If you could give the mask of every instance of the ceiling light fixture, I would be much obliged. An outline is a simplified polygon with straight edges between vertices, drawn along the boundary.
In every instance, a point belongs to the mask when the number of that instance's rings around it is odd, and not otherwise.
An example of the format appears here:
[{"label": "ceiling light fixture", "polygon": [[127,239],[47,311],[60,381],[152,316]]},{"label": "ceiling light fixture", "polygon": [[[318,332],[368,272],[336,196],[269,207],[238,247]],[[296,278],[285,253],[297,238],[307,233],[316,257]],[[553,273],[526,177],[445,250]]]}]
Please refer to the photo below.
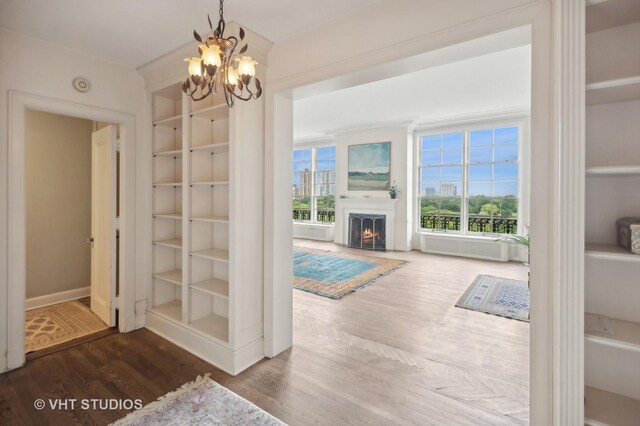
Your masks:
[{"label": "ceiling light fixture", "polygon": [[224,92],[226,104],[232,108],[236,99],[247,101],[260,98],[262,92],[261,82],[255,76],[256,71],[255,66],[258,62],[248,55],[244,55],[249,45],[245,43],[236,54],[236,49],[245,36],[244,30],[240,27],[239,34],[239,39],[233,36],[224,38],[225,23],[223,15],[223,0],[219,1],[219,19],[217,27],[214,31],[211,20],[208,14],[208,22],[212,32],[202,38],[194,29],[194,38],[200,43],[198,50],[200,57],[185,58],[189,64],[188,68],[189,76],[184,82],[182,86],[183,91],[195,101],[199,101],[216,94],[220,89]]}]

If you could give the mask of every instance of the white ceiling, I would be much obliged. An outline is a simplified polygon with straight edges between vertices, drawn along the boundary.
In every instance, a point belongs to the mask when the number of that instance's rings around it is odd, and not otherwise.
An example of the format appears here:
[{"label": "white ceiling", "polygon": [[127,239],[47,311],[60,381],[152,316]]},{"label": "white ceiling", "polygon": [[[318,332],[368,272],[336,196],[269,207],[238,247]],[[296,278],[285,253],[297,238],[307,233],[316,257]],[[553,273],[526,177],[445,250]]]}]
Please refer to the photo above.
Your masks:
[{"label": "white ceiling", "polygon": [[[218,17],[218,0],[0,0],[0,26],[17,31],[130,67],[139,67],[193,40],[193,29],[203,33],[209,32],[206,13],[210,13],[215,27]],[[379,0],[226,0],[224,9],[226,22],[235,21],[272,41],[276,42],[321,23],[348,13]]]},{"label": "white ceiling", "polygon": [[486,112],[525,108],[529,108],[531,93],[531,45],[518,47],[442,65],[395,77],[294,101],[294,139],[298,142],[324,138],[346,130],[382,126],[403,121],[412,121],[418,123],[447,118],[467,116]]}]

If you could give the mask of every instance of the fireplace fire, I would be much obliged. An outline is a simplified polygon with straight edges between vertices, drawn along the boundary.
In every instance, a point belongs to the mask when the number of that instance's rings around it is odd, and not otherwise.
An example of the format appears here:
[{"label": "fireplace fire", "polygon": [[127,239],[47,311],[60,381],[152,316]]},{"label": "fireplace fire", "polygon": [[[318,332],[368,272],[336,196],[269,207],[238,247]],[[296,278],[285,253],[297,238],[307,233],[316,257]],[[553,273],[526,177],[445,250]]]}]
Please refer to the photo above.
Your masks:
[{"label": "fireplace fire", "polygon": [[350,214],[349,218],[350,226],[350,237],[349,246],[351,247],[371,250],[382,251],[386,250],[386,215]]}]

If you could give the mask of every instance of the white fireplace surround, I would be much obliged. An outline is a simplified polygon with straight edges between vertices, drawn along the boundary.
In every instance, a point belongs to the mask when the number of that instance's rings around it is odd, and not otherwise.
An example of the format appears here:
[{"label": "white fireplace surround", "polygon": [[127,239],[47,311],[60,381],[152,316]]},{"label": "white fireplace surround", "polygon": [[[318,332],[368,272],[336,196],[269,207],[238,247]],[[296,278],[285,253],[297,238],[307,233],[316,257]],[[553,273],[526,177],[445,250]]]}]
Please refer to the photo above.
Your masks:
[{"label": "white fireplace surround", "polygon": [[394,227],[397,199],[384,198],[378,197],[351,197],[349,198],[338,198],[336,205],[336,223],[335,242],[339,244],[348,245],[349,241],[349,214],[365,214],[386,215],[386,250],[394,250],[394,242],[395,240]]}]

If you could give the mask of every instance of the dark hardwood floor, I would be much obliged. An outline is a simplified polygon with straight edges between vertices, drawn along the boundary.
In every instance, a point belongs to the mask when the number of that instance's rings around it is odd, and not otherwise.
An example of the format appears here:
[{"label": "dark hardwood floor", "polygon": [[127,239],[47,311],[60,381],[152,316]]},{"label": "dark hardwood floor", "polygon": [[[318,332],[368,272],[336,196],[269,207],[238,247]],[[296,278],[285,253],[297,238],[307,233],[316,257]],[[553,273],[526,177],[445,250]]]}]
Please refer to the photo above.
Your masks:
[{"label": "dark hardwood floor", "polygon": [[[527,323],[455,308],[454,303],[478,273],[526,279],[526,268],[514,263],[506,264],[409,252],[369,253],[352,252],[409,260],[409,264],[364,289],[337,301],[294,290],[294,347],[271,360],[265,359],[237,376],[232,377],[147,330],[111,335],[30,361],[23,368],[0,375],[0,424],[32,425],[61,424],[107,424],[127,414],[127,410],[36,410],[33,405],[36,399],[85,398],[140,399],[146,404],[205,373],[220,383],[291,425],[493,425],[528,424],[528,355],[529,327]],[[300,245],[338,251],[352,251],[332,244],[297,241]]]}]

